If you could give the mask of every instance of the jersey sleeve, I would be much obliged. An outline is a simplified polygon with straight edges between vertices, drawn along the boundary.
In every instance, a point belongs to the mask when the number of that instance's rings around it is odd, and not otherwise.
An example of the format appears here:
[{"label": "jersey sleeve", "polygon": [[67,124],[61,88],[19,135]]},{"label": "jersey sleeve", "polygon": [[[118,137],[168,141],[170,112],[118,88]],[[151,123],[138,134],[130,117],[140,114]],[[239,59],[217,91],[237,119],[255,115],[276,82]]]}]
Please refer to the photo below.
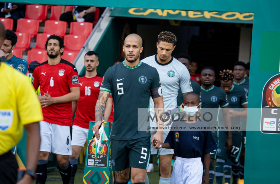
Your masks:
[{"label": "jersey sleeve", "polygon": [[77,71],[72,68],[71,69],[68,76],[68,84],[70,88],[73,87],[80,87],[79,82],[78,75]]},{"label": "jersey sleeve", "polygon": [[17,89],[16,93],[18,101],[17,100],[18,111],[20,122],[24,125],[31,123],[37,122],[43,120],[43,117],[39,100],[34,90],[28,80],[27,77],[18,77],[15,83],[17,87]]},{"label": "jersey sleeve", "polygon": [[38,67],[36,68],[35,69],[32,76],[33,77],[32,82],[34,89],[37,90],[40,84],[39,85],[39,80],[38,76],[39,68]]},{"label": "jersey sleeve", "polygon": [[244,89],[244,93],[242,95],[241,100],[241,104],[242,106],[248,104],[248,94]]},{"label": "jersey sleeve", "polygon": [[180,81],[180,87],[182,91],[182,93],[185,93],[193,91],[190,79],[191,79],[190,76],[188,69],[185,67],[183,67],[181,73],[179,81]]},{"label": "jersey sleeve", "polygon": [[16,69],[25,75],[26,75],[28,69],[28,65],[26,61],[22,59],[20,59],[16,68]]},{"label": "jersey sleeve", "polygon": [[151,94],[152,98],[158,98],[158,97],[162,96],[162,90],[160,80],[159,75],[156,69],[154,69],[154,73],[151,86]]},{"label": "jersey sleeve", "polygon": [[101,84],[100,91],[106,91],[110,93],[111,93],[113,84],[112,83],[112,79],[113,81],[112,77],[111,68],[107,69],[107,70],[104,75],[104,78]]},{"label": "jersey sleeve", "polygon": [[211,131],[204,131],[204,139],[203,150],[203,154],[206,154],[216,149],[217,149],[217,144],[214,139],[212,134]]},{"label": "jersey sleeve", "polygon": [[223,108],[229,105],[228,101],[227,100],[227,96],[225,91],[223,90],[221,90],[221,96],[220,103],[220,107]]}]

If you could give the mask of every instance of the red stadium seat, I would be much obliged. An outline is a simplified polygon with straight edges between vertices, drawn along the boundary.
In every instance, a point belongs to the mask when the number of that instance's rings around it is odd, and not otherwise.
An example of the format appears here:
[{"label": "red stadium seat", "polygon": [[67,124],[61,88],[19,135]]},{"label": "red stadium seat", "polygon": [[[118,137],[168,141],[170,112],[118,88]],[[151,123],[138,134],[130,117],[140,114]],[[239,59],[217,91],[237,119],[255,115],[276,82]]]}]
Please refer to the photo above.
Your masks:
[{"label": "red stadium seat", "polygon": [[57,35],[58,36],[62,37],[66,34],[67,22],[62,21],[48,20],[45,22],[45,26],[44,33],[53,34]]},{"label": "red stadium seat", "polygon": [[31,39],[30,34],[26,33],[22,33],[16,32],[17,38],[16,49],[27,50],[30,48],[30,43]]},{"label": "red stadium seat", "polygon": [[2,24],[4,25],[5,29],[13,30],[13,19],[7,18],[2,18],[0,19]]},{"label": "red stadium seat", "polygon": [[65,35],[64,40],[65,50],[71,50],[76,51],[74,50],[78,51],[82,48],[86,40],[86,37],[82,35]]},{"label": "red stadium seat", "polygon": [[95,18],[93,22],[94,25],[97,24],[97,23],[99,19],[99,8],[96,8],[95,14]]},{"label": "red stadium seat", "polygon": [[39,21],[37,20],[20,19],[19,19],[18,20],[17,24],[17,28],[16,32],[27,33],[31,34],[31,37],[33,37],[38,33],[39,29]]},{"label": "red stadium seat", "polygon": [[23,56],[22,51],[21,49],[13,49],[12,51],[13,55],[14,55],[19,58],[22,58],[22,54]]},{"label": "red stadium seat", "polygon": [[37,33],[36,44],[35,48],[38,49],[45,49],[45,44],[47,40],[50,35],[51,34],[43,33],[39,33],[38,35]]},{"label": "red stadium seat", "polygon": [[62,56],[62,59],[64,59],[72,63],[76,60],[75,59],[77,56],[79,52],[80,51],[71,51],[65,50]]},{"label": "red stadium seat", "polygon": [[73,35],[83,35],[87,37],[91,34],[93,27],[93,23],[85,22],[71,22],[70,27],[70,34]]},{"label": "red stadium seat", "polygon": [[74,6],[66,6],[65,11],[65,12],[70,11],[72,11],[74,8]]},{"label": "red stadium seat", "polygon": [[38,61],[36,62],[42,63],[48,60],[47,52],[43,49],[30,49],[32,50],[28,51],[27,62],[29,64],[33,61]]},{"label": "red stadium seat", "polygon": [[31,4],[27,4],[26,7],[25,15],[25,19],[32,19],[39,20],[41,22],[45,20],[46,20],[47,16],[47,6],[43,5],[37,5]]},{"label": "red stadium seat", "polygon": [[61,6],[59,5],[57,6],[52,6],[51,9],[51,13],[49,21],[50,20],[59,20],[61,13]]}]

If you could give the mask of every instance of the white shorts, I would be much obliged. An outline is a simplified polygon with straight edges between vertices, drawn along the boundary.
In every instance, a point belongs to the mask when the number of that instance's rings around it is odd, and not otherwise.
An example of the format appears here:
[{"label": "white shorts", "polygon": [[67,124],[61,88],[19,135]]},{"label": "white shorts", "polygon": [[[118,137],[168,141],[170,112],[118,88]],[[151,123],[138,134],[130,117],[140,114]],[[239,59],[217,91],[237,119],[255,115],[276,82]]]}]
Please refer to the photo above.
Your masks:
[{"label": "white shorts", "polygon": [[63,126],[49,123],[44,121],[40,121],[40,128],[41,140],[40,151],[41,151],[62,155],[67,155],[71,156],[72,154],[71,140],[70,133],[70,127],[68,126]]},{"label": "white shorts", "polygon": [[176,160],[173,167],[173,170],[171,178],[171,184],[200,184],[202,183],[203,171],[203,165],[201,161],[201,158],[186,158],[176,157]]},{"label": "white shorts", "polygon": [[88,133],[89,129],[79,127],[79,126],[74,125],[72,128],[72,141],[71,145],[75,145],[79,146],[84,147],[84,145],[88,138]]}]

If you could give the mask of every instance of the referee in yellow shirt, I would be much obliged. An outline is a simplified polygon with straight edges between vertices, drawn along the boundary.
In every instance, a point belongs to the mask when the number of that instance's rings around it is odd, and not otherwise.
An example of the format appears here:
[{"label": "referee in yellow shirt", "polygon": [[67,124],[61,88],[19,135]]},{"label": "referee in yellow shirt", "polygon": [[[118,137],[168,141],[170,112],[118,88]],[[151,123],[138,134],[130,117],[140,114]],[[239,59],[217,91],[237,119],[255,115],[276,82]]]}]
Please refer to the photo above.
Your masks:
[{"label": "referee in yellow shirt", "polygon": [[[31,184],[35,177],[35,171],[39,154],[40,140],[40,128],[39,123],[43,118],[39,101],[33,87],[25,76],[5,63],[5,55],[1,49],[0,54],[0,184],[27,184]],[[15,156],[11,153],[11,148],[18,144],[23,134],[23,127],[25,128],[27,136],[27,162],[25,176],[17,183],[17,173],[18,165]],[[1,47],[5,38],[5,29],[2,23],[0,23],[0,47]]]}]

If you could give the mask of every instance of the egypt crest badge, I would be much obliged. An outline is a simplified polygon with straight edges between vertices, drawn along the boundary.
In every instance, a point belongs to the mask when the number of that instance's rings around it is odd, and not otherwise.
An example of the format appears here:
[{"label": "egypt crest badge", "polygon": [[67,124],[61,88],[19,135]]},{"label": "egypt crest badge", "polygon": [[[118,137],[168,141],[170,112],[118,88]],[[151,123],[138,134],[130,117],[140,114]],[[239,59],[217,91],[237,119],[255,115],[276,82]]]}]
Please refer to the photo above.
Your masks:
[{"label": "egypt crest badge", "polygon": [[270,78],[265,85],[263,89],[262,100],[262,105],[261,124],[261,129],[262,133],[265,133],[280,134],[280,74],[277,74]]}]

